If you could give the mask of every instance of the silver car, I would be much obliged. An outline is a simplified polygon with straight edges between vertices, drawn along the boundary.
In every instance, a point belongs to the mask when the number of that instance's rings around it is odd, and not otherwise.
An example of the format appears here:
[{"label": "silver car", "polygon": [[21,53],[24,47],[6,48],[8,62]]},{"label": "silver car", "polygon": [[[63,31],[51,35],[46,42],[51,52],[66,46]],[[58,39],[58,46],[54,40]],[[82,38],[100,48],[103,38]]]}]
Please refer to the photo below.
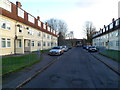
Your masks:
[{"label": "silver car", "polygon": [[88,49],[89,52],[97,52],[97,48],[94,46],[90,46]]},{"label": "silver car", "polygon": [[58,47],[54,47],[49,51],[49,55],[60,55],[64,53],[63,48],[62,50],[62,46],[56,46]]}]

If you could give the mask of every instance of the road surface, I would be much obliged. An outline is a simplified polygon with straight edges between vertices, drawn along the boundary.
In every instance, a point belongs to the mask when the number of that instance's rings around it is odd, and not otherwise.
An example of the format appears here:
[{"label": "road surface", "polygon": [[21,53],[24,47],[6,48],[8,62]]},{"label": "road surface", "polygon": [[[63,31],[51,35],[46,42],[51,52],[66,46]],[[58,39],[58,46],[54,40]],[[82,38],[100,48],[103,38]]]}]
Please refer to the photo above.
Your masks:
[{"label": "road surface", "polygon": [[120,84],[119,80],[120,76],[118,75],[94,57],[88,52],[85,50],[79,47],[71,49],[67,52],[66,52],[58,58],[56,62],[43,72],[41,73],[40,74],[25,85],[21,88],[118,88]]}]

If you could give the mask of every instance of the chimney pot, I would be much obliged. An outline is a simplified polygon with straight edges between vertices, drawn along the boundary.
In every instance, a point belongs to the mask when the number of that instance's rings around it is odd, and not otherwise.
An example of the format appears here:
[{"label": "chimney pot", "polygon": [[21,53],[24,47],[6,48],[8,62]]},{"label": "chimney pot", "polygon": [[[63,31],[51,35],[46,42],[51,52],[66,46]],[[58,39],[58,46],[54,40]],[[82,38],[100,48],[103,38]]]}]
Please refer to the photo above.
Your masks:
[{"label": "chimney pot", "polygon": [[113,22],[116,20],[113,18],[112,21]]},{"label": "chimney pot", "polygon": [[20,2],[18,1],[17,0],[16,5],[21,8],[22,6]]},{"label": "chimney pot", "polygon": [[37,16],[37,20],[40,20],[40,18],[41,17]]}]

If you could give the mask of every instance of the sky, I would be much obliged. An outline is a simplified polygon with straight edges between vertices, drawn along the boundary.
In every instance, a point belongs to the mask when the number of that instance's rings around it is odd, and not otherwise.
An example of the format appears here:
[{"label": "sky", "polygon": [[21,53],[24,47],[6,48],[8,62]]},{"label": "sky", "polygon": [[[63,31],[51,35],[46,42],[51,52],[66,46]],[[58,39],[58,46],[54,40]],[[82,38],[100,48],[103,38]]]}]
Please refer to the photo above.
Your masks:
[{"label": "sky", "polygon": [[[85,38],[85,32],[83,30],[83,26],[84,26],[86,21],[90,21],[93,22],[94,26],[95,26],[97,31],[99,31],[101,27],[102,29],[104,25],[107,25],[111,23],[113,18],[117,19],[118,17],[118,3],[120,0],[16,0],[20,2],[21,2],[22,6],[23,9],[29,13],[36,17],[39,16],[40,16],[40,20],[44,22],[49,19],[52,18],[60,19],[65,21],[67,23],[68,27],[68,32],[73,31],[74,33],[74,38],[76,38],[80,39]],[[17,1],[15,0],[8,0],[14,3]]]}]

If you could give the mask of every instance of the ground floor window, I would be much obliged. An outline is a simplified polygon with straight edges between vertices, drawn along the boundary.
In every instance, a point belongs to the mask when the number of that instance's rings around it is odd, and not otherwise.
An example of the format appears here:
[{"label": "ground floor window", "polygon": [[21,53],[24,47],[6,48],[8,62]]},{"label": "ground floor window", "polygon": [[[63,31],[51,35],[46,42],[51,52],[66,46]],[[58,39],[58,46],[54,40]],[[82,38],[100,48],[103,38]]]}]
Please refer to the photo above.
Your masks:
[{"label": "ground floor window", "polygon": [[18,41],[18,47],[21,48],[22,46],[22,42],[20,38]]},{"label": "ground floor window", "polygon": [[2,38],[1,42],[2,40],[2,47],[5,48],[6,46],[6,39],[4,38]]},{"label": "ground floor window", "polygon": [[41,46],[41,44],[39,40],[38,42],[38,46]]},{"label": "ground floor window", "polygon": [[46,46],[46,42],[43,42],[43,46]]},{"label": "ground floor window", "polygon": [[34,48],[34,41],[32,41],[32,45]]},{"label": "ground floor window", "polygon": [[11,47],[11,39],[7,39],[7,47]]},{"label": "ground floor window", "polygon": [[120,46],[120,41],[116,41],[116,46]]}]

